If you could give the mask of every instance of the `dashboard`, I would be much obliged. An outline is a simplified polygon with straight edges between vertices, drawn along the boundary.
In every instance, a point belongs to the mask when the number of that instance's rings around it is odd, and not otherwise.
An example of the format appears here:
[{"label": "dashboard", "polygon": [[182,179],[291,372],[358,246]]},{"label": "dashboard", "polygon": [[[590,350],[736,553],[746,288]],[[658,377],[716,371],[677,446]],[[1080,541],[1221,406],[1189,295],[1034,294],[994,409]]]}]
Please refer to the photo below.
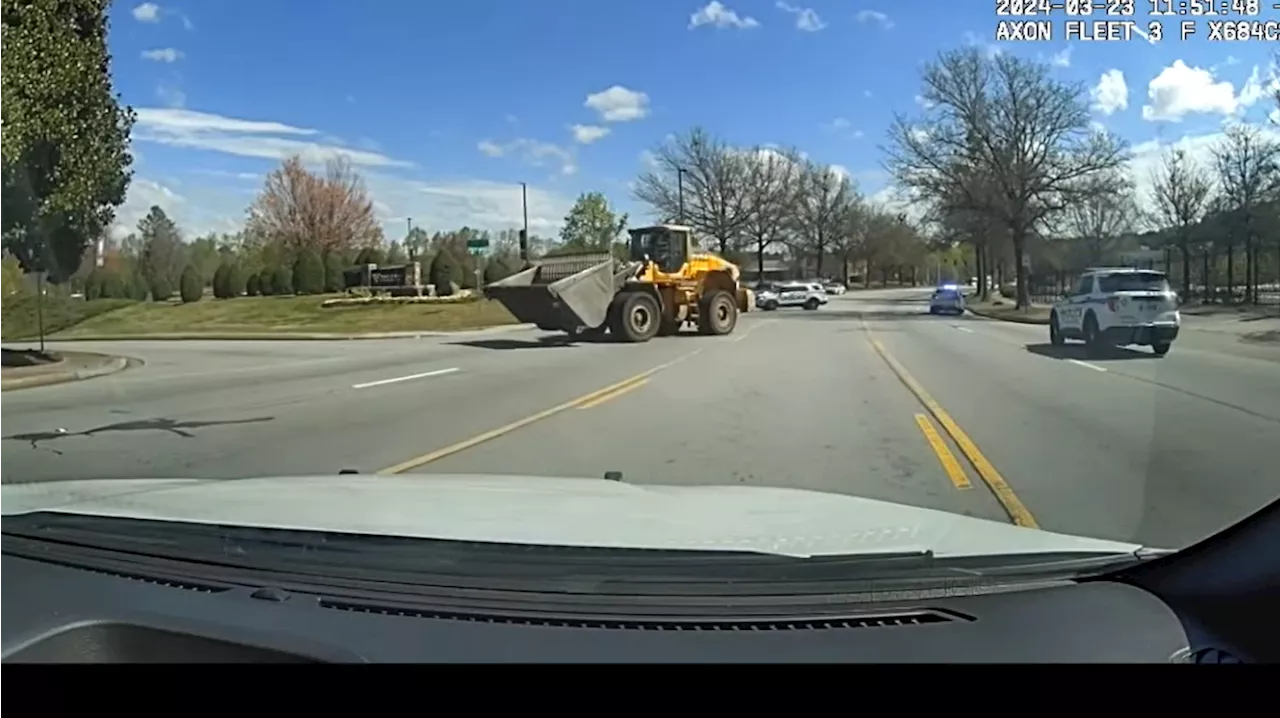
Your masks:
[{"label": "dashboard", "polygon": [[1188,630],[1173,608],[1143,589],[1117,582],[1044,582],[1034,585],[922,591],[814,611],[808,618],[789,610],[785,619],[762,614],[754,617],[663,618],[653,609],[643,617],[542,615],[490,606],[482,610],[364,597],[342,597],[238,581],[186,579],[171,572],[127,572],[54,563],[6,554],[0,568],[5,578],[3,654],[5,662],[109,663],[224,662],[330,663],[505,662],[601,663],[690,662],[724,663],[833,662],[899,663],[1084,662],[1145,663],[1196,662]]}]

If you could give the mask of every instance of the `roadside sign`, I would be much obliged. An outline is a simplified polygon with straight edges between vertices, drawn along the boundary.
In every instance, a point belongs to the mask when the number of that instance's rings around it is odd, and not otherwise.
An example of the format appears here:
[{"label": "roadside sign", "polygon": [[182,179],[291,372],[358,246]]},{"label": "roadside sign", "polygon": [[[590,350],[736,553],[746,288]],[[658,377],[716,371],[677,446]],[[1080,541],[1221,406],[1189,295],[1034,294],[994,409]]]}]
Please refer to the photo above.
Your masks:
[{"label": "roadside sign", "polygon": [[482,250],[490,246],[490,240],[486,238],[480,238],[478,239],[469,239],[467,242],[467,248],[473,250]]}]

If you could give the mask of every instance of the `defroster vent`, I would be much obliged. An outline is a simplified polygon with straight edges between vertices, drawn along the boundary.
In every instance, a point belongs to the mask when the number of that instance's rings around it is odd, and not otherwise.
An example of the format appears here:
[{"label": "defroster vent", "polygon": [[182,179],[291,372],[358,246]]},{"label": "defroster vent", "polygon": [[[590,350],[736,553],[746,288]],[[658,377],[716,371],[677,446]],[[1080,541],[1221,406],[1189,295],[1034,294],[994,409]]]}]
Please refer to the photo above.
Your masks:
[{"label": "defroster vent", "polygon": [[605,630],[654,631],[748,632],[755,631],[811,631],[922,626],[974,619],[961,615],[932,610],[915,610],[858,615],[793,619],[751,618],[736,619],[720,618],[681,620],[669,618],[618,619],[563,616],[507,615],[492,613],[443,611],[386,606],[345,601],[321,600],[321,608],[370,614],[478,623]]}]

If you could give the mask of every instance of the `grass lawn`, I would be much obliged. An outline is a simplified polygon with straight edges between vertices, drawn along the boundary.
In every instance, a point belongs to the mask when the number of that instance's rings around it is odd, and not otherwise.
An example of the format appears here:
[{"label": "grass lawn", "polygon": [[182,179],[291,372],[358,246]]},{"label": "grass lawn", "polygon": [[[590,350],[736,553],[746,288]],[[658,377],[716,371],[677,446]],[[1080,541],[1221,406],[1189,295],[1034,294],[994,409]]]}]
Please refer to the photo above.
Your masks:
[{"label": "grass lawn", "polygon": [[[135,304],[134,300],[120,299],[100,300],[89,302],[79,299],[55,295],[46,295],[43,307],[43,320],[46,336],[76,325],[88,319],[126,308]],[[6,341],[29,339],[38,337],[38,318],[36,297],[32,295],[22,295],[5,299],[0,307],[0,338]]]},{"label": "grass lawn", "polygon": [[515,319],[498,303],[485,300],[460,304],[389,304],[323,308],[321,303],[327,296],[244,297],[233,299],[206,299],[190,304],[142,302],[93,316],[58,334],[57,339],[165,334],[183,335],[319,333],[349,334],[412,331],[452,331],[515,323]]}]

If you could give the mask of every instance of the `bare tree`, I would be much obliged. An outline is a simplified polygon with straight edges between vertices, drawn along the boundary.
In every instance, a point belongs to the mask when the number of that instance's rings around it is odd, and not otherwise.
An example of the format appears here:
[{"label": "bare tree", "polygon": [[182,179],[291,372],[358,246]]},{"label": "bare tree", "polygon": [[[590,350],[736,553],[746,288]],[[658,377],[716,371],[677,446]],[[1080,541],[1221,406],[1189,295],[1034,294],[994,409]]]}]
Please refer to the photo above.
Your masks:
[{"label": "bare tree", "polygon": [[1085,179],[1077,189],[1080,200],[1070,204],[1063,213],[1064,228],[1074,245],[1080,249],[1077,257],[1086,264],[1099,264],[1116,245],[1120,237],[1134,228],[1138,209],[1133,194],[1133,182],[1128,171],[1115,170],[1095,174]]},{"label": "bare tree", "polygon": [[816,275],[822,276],[825,259],[835,243],[850,224],[851,217],[860,199],[858,192],[850,178],[831,167],[807,160],[800,171],[794,217],[796,236],[796,249],[802,253],[814,256],[816,260]]},{"label": "bare tree", "polygon": [[288,159],[267,177],[262,191],[250,208],[247,226],[249,231],[281,245],[290,253],[307,247],[321,253],[331,250],[370,246],[382,241],[382,230],[362,180],[349,161],[341,157],[328,162],[322,174],[309,171],[298,156]]},{"label": "bare tree", "polygon": [[1171,228],[1174,232],[1174,241],[1182,256],[1182,288],[1185,293],[1190,291],[1191,244],[1194,237],[1194,228],[1201,220],[1207,210],[1213,185],[1210,177],[1183,148],[1174,148],[1165,154],[1161,164],[1152,171],[1151,182],[1151,195],[1156,221],[1164,228]]},{"label": "bare tree", "polygon": [[802,165],[797,153],[793,151],[782,152],[764,148],[756,148],[746,154],[747,170],[745,176],[745,202],[748,212],[742,235],[753,244],[757,263],[757,279],[763,280],[765,256],[768,248],[785,238],[797,201]]},{"label": "bare tree", "polygon": [[840,282],[848,286],[851,265],[870,259],[869,229],[872,209],[859,197],[855,196],[854,200],[844,215],[844,222],[831,243],[830,250],[842,263]]},{"label": "bare tree", "polygon": [[721,253],[726,253],[740,240],[751,213],[747,197],[747,178],[749,164],[743,154],[699,127],[677,136],[655,150],[656,169],[644,173],[637,179],[633,193],[635,198],[653,208],[663,221],[681,221],[715,240]]},{"label": "bare tree", "polygon": [[1213,162],[1222,196],[1222,208],[1239,220],[1246,246],[1246,302],[1257,301],[1259,218],[1263,207],[1280,199],[1280,143],[1255,127],[1240,124],[1229,127],[1222,142],[1213,149]]},{"label": "bare tree", "polygon": [[1028,235],[1049,216],[1076,199],[1083,178],[1121,166],[1125,158],[1123,144],[1112,135],[1092,131],[1084,87],[1060,82],[1051,76],[1048,65],[1005,54],[992,56],[971,48],[944,53],[924,69],[922,98],[931,109],[924,123],[913,123],[899,115],[891,129],[886,166],[899,184],[928,199],[950,196],[962,200],[963,208],[979,211],[1009,229],[1016,267],[1018,308],[1030,305],[1023,257]]}]

